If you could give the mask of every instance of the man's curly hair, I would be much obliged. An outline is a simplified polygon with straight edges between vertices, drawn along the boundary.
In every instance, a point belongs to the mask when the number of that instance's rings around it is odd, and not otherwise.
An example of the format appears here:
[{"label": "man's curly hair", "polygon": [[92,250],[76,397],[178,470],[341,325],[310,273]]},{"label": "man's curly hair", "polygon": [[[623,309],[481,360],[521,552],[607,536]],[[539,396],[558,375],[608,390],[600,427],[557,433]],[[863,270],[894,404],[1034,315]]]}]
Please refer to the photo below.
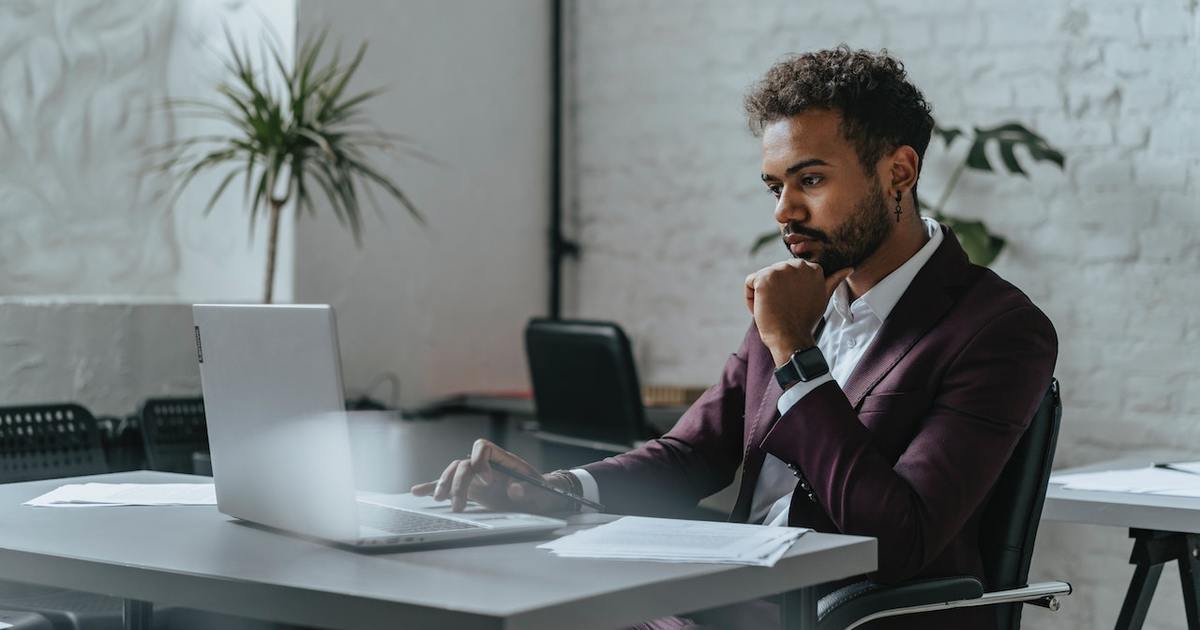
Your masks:
[{"label": "man's curly hair", "polygon": [[[833,110],[842,116],[841,133],[854,146],[863,170],[870,175],[883,154],[905,144],[912,147],[919,157],[918,171],[923,164],[934,123],[929,105],[918,88],[909,81],[903,64],[885,51],[875,53],[864,50],[852,50],[842,45],[836,48],[790,56],[772,66],[763,78],[750,89],[744,102],[750,128],[756,137],[772,122],[811,110]],[[914,184],[913,193],[915,203],[917,190]]]}]

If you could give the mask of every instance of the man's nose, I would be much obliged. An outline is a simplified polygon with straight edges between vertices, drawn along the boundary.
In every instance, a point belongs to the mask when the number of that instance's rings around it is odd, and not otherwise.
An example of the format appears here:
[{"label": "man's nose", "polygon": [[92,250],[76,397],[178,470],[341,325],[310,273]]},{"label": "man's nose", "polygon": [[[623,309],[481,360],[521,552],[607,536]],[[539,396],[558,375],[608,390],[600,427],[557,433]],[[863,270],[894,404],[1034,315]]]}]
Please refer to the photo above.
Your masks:
[{"label": "man's nose", "polygon": [[782,225],[792,222],[804,222],[809,218],[809,214],[806,204],[795,195],[790,194],[785,188],[778,200],[775,208],[774,217],[777,222]]}]

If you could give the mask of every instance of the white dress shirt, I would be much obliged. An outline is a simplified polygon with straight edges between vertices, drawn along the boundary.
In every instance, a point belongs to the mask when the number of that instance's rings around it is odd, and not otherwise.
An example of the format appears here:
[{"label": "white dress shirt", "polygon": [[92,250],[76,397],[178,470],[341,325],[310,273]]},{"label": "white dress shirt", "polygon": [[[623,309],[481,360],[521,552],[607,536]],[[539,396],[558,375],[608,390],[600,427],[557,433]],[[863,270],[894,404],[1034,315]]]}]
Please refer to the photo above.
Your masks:
[{"label": "white dress shirt", "polygon": [[[925,216],[923,220],[929,239],[923,247],[907,261],[853,302],[849,302],[847,285],[844,281],[835,291],[825,312],[825,327],[817,343],[830,369],[830,373],[813,381],[797,383],[784,392],[778,402],[778,410],[782,416],[798,401],[818,387],[832,380],[843,386],[886,319],[918,273],[941,244],[943,235],[937,222]],[[787,524],[790,503],[797,479],[782,461],[771,454],[767,454],[754,490],[749,522],[783,526]],[[593,477],[584,469],[571,469],[581,482],[585,498],[599,502],[598,487]]]}]

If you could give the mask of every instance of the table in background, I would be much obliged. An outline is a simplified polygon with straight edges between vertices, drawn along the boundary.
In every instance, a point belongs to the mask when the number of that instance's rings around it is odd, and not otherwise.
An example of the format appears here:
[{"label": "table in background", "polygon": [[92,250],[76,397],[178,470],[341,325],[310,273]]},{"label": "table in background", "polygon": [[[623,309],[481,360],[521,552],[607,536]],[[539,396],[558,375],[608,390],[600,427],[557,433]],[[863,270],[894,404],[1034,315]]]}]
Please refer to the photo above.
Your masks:
[{"label": "table in background", "polygon": [[[1079,523],[1128,528],[1134,541],[1130,561],[1135,567],[1115,628],[1119,630],[1134,630],[1142,627],[1164,564],[1173,561],[1178,562],[1189,630],[1200,630],[1200,498],[1132,493],[1071,490],[1053,482],[1048,489],[1042,516],[1042,520]],[[1129,469],[1164,460],[1128,458],[1122,460],[1056,472],[1066,473]]]},{"label": "table in background", "polygon": [[[436,418],[447,415],[464,414],[478,414],[488,416],[492,422],[491,431],[491,440],[502,446],[507,423],[512,416],[523,418],[532,423],[536,423],[536,408],[533,399],[525,397],[466,393],[451,396],[428,403],[418,408],[403,411],[405,416],[417,418],[424,417]],[[645,406],[644,411],[646,422],[652,429],[662,433],[669,431],[688,408],[687,406]]]},{"label": "table in background", "polygon": [[[876,570],[876,541],[871,538],[813,533],[805,534],[774,568],[558,558],[535,548],[539,541],[530,541],[382,554],[358,553],[236,522],[211,507],[158,507],[32,508],[20,504],[62,484],[85,482],[141,483],[209,481],[203,477],[151,472],[138,472],[0,485],[0,578],[105,594],[131,600],[127,622],[149,623],[149,601],[279,622],[332,628],[447,627],[464,630],[611,629],[643,620],[789,592],[784,599],[787,628],[815,628],[816,585]],[[583,525],[613,518],[604,515],[573,516]]]}]

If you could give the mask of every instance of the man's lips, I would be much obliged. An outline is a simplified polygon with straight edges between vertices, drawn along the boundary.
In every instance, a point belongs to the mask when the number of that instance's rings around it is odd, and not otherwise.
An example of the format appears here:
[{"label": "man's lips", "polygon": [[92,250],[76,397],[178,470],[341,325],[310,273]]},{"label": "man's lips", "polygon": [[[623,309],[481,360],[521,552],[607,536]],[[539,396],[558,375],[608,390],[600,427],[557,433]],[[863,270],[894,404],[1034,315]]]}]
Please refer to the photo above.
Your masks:
[{"label": "man's lips", "polygon": [[816,240],[802,235],[797,234],[789,234],[783,237],[786,244],[790,245],[813,241]]},{"label": "man's lips", "polygon": [[789,237],[786,240],[789,251],[795,256],[799,256],[812,253],[818,244],[818,241],[801,237],[797,238]]}]

